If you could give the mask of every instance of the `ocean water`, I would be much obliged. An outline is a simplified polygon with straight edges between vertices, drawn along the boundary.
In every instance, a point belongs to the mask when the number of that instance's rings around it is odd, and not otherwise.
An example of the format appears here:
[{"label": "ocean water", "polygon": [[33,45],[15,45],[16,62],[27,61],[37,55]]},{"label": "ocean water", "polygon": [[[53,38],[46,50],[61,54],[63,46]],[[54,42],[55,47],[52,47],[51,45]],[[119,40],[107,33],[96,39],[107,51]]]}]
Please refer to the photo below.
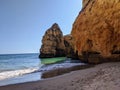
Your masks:
[{"label": "ocean water", "polygon": [[[71,63],[71,60],[67,58],[67,60],[65,57],[51,58],[43,59],[43,60],[38,58],[39,54],[40,53],[34,53],[32,54],[0,54],[0,86],[2,86],[12,84],[27,82],[41,80],[41,76],[42,72],[53,69],[58,68],[66,67],[70,67],[76,65],[83,65],[83,63]],[[59,62],[58,64],[56,61],[60,61]],[[48,64],[48,63],[52,63],[53,64]],[[57,63],[54,63],[52,62],[56,62]],[[61,59],[62,62],[60,62]]]},{"label": "ocean water", "polygon": [[39,54],[2,54],[4,55],[0,55],[0,72],[10,71],[17,70],[30,69],[30,68],[33,69],[38,68],[40,65],[40,61],[38,57]]},{"label": "ocean water", "polygon": [[41,68],[42,65],[40,59],[38,57],[39,54],[38,53],[36,54],[1,54],[0,57],[0,83],[3,82],[4,82],[4,80],[10,81],[11,80],[7,80],[13,77],[21,76],[27,74],[37,71]]}]

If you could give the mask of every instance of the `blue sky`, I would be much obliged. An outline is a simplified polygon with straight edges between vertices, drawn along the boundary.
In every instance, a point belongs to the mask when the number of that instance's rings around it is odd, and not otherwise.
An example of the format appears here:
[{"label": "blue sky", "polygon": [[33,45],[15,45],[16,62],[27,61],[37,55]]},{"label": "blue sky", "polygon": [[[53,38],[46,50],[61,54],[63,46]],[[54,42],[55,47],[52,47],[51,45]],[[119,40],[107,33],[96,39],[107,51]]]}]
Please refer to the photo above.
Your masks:
[{"label": "blue sky", "polygon": [[54,23],[58,23],[60,27],[64,34],[68,34],[71,32],[72,26],[73,23],[78,14],[81,9],[82,5],[82,0],[40,0],[0,0],[0,54],[21,53],[38,53],[40,48],[41,42],[42,37],[47,29]]}]

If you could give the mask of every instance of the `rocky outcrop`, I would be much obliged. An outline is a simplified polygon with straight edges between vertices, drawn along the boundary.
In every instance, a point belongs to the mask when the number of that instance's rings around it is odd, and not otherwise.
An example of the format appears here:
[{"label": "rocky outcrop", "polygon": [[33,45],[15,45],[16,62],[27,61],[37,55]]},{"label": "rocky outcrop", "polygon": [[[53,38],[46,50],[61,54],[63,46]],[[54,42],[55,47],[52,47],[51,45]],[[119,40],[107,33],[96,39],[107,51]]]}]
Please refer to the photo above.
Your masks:
[{"label": "rocky outcrop", "polygon": [[73,48],[73,44],[71,43],[73,43],[73,39],[71,35],[65,35],[64,38],[64,42],[66,55],[67,57],[71,57],[74,52]]},{"label": "rocky outcrop", "polygon": [[90,0],[83,0],[82,3],[82,8],[86,8],[84,7],[88,5],[86,4],[88,4]]},{"label": "rocky outcrop", "polygon": [[91,63],[98,63],[108,61],[120,61],[120,0],[83,0],[83,8],[76,19],[73,25],[72,31],[71,33],[73,37],[74,45],[75,52],[77,52],[80,59],[83,61]]},{"label": "rocky outcrop", "polygon": [[73,38],[71,34],[67,35],[64,36],[64,41],[65,49],[66,57],[74,59],[79,59],[76,57],[78,57],[76,53],[74,51]]},{"label": "rocky outcrop", "polygon": [[65,56],[65,49],[63,37],[63,34],[58,25],[59,24],[54,23],[56,24],[53,24],[51,28],[50,28],[46,31],[44,37],[43,35],[41,50],[40,48],[40,53],[39,57],[42,58],[57,57],[61,56]]}]

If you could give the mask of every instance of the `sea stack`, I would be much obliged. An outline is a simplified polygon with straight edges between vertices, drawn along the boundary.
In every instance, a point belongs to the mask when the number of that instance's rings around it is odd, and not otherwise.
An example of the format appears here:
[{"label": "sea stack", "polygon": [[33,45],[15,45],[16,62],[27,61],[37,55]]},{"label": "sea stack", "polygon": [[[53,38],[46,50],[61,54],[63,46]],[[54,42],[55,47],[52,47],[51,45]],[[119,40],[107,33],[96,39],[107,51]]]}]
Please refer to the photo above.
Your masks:
[{"label": "sea stack", "polygon": [[83,7],[75,21],[73,25],[72,31],[71,33],[73,37],[74,45],[74,51],[78,53],[78,56],[80,60],[85,62],[92,63],[99,63],[109,61],[120,61],[120,0],[83,0]]},{"label": "sea stack", "polygon": [[40,53],[39,57],[42,58],[59,57],[64,56],[65,56],[65,50],[64,52],[65,49],[63,37],[63,34],[60,28],[57,23],[54,23],[45,33],[42,40],[42,44],[40,49]]}]

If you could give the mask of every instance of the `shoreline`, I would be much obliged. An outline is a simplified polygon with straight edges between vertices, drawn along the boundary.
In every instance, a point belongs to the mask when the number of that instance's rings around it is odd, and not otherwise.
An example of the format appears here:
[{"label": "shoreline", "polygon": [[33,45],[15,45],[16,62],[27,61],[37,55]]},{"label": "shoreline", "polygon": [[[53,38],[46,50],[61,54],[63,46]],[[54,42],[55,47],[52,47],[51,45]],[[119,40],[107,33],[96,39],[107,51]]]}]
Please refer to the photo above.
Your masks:
[{"label": "shoreline", "polygon": [[31,73],[20,76],[18,76],[10,78],[4,80],[0,80],[0,87],[3,86],[11,85],[23,83],[33,82],[36,81],[41,80],[40,75],[41,77],[41,73],[39,72],[34,72],[36,73]]},{"label": "shoreline", "polygon": [[114,62],[110,63],[105,63],[97,65],[96,65],[93,67],[85,69],[74,71],[58,76],[51,78],[45,79],[40,81],[30,82],[19,84],[10,85],[4,86],[0,86],[0,90],[97,90],[119,90],[120,86],[120,69],[120,62]]},{"label": "shoreline", "polygon": [[92,67],[94,67],[94,65],[86,64],[80,63],[82,64],[78,64],[70,66],[58,68],[53,69],[46,71],[42,72],[42,74],[41,78],[45,79],[54,77],[68,73],[70,73],[70,72],[79,70],[86,69]]},{"label": "shoreline", "polygon": [[[0,80],[0,86],[4,86],[13,84],[17,84],[27,82],[37,81],[47,78],[52,77],[63,74],[67,73],[71,71],[77,70],[81,68],[81,69],[85,67],[86,69],[88,66],[89,65],[82,63],[75,63],[65,62],[63,63],[59,63],[47,65],[43,65],[43,67],[39,69],[34,71],[35,72],[27,73],[22,75],[16,76],[9,78],[5,78],[7,79]],[[49,77],[46,77],[49,73],[50,74]],[[66,70],[67,71],[63,72],[64,68]],[[56,71],[58,71],[61,73],[56,73]],[[44,75],[45,77],[43,77]],[[53,75],[54,74],[56,75]]]}]

